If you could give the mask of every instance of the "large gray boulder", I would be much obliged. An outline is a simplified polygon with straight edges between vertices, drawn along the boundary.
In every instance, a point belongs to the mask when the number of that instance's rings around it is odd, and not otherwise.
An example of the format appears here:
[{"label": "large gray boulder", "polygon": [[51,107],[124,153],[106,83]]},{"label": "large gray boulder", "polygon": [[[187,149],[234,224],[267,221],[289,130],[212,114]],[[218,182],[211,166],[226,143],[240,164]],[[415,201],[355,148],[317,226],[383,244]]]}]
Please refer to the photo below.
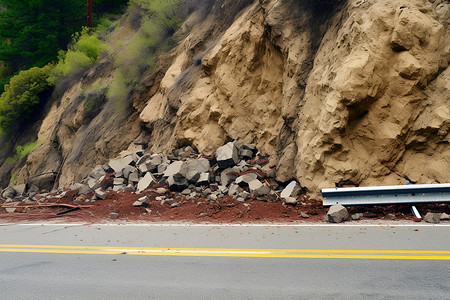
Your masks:
[{"label": "large gray boulder", "polygon": [[201,158],[196,160],[192,160],[185,162],[186,168],[187,168],[185,177],[188,181],[192,183],[196,183],[199,180],[200,174],[209,172],[210,166],[210,164],[208,160],[204,158]]},{"label": "large gray boulder", "polygon": [[325,217],[325,221],[332,223],[340,223],[346,220],[348,220],[349,216],[349,214],[346,208],[340,204],[336,204],[332,206],[331,206]]},{"label": "large gray boulder", "polygon": [[1,196],[4,198],[14,198],[17,194],[16,190],[12,187],[8,186],[10,187],[5,188],[2,192]]},{"label": "large gray boulder", "polygon": [[198,179],[196,183],[197,186],[206,186],[210,184],[210,174],[209,172],[205,172],[200,174]]},{"label": "large gray boulder", "polygon": [[284,188],[280,195],[280,197],[285,199],[289,197],[292,197],[297,198],[299,195],[301,191],[301,187],[300,186],[296,181],[292,181]]},{"label": "large gray boulder", "polygon": [[181,191],[185,189],[189,186],[189,182],[188,181],[185,177],[181,177],[169,176],[167,179],[167,183],[170,189],[173,190],[177,191]]},{"label": "large gray boulder", "polygon": [[216,151],[216,158],[218,166],[222,169],[225,169],[230,168],[238,164],[239,162],[239,151],[235,144],[236,143],[230,142],[219,148]]},{"label": "large gray boulder", "polygon": [[175,162],[171,163],[163,173],[164,177],[174,177],[175,180],[181,179],[186,177],[186,174],[188,170],[187,164],[185,162],[181,161],[173,161]]},{"label": "large gray boulder", "polygon": [[425,222],[430,223],[436,224],[440,223],[441,219],[441,217],[442,213],[433,213],[429,212],[425,215],[424,220]]},{"label": "large gray boulder", "polygon": [[269,187],[265,184],[264,184],[257,179],[253,180],[254,181],[249,182],[249,186],[250,194],[255,197],[269,195],[271,191],[270,187]]},{"label": "large gray boulder", "polygon": [[113,169],[116,173],[120,173],[123,172],[124,168],[128,166],[129,165],[134,165],[135,163],[135,162],[132,155],[128,155],[123,158],[119,159],[114,159],[109,162],[109,167]]},{"label": "large gray boulder", "polygon": [[255,173],[249,173],[244,175],[243,175],[236,178],[235,183],[242,187],[244,187],[248,186],[251,181],[258,179],[258,175]]},{"label": "large gray boulder", "polygon": [[137,189],[136,192],[139,193],[140,193],[150,186],[152,184],[157,182],[152,173],[148,172],[149,173],[146,173],[144,177],[140,179],[137,185]]},{"label": "large gray boulder", "polygon": [[220,184],[224,186],[227,186],[234,181],[237,177],[238,170],[234,168],[230,168],[223,170],[220,175]]}]

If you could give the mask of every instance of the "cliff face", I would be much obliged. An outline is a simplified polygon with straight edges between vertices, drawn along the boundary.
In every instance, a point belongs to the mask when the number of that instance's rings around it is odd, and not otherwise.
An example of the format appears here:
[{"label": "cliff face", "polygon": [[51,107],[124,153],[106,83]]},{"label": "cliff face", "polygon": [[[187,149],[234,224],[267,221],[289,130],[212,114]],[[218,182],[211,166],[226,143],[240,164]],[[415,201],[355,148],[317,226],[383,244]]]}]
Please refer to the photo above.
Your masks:
[{"label": "cliff face", "polygon": [[[277,178],[282,181],[296,178],[311,191],[337,183],[353,185],[402,184],[406,178],[417,183],[450,182],[449,111],[449,70],[450,48],[448,28],[449,3],[445,1],[359,1],[345,1],[335,7],[326,2],[302,1],[257,1],[245,10],[204,54],[196,77],[184,73],[189,62],[189,37],[178,47],[178,55],[161,83],[159,90],[148,102],[140,117],[151,129],[155,121],[168,115],[162,112],[176,111],[175,122],[169,144],[178,141],[189,141],[202,151],[211,153],[227,139],[236,139],[255,143],[262,152],[271,155],[277,167]],[[171,103],[170,96],[181,81],[191,79],[190,83]],[[159,108],[160,115],[155,115],[155,107]]]},{"label": "cliff face", "polygon": [[[113,115],[114,103],[109,99],[80,92],[90,81],[110,82],[113,66],[105,63],[90,70],[80,82],[71,85],[53,105],[42,124],[39,135],[46,143],[30,156],[20,172],[22,179],[50,167],[62,164],[60,186],[85,177],[95,163],[102,163],[128,148],[136,140],[148,142],[152,151],[169,151],[178,146],[189,144],[206,153],[212,153],[226,141],[235,139],[248,143],[255,143],[261,152],[271,156],[278,180],[285,181],[295,178],[314,195],[320,188],[339,185],[403,184],[405,179],[420,183],[450,182],[450,103],[450,72],[448,66],[450,60],[449,1],[401,0],[350,0],[346,1],[280,0],[238,1],[216,0],[205,9],[194,11],[181,28],[185,37],[175,49],[164,55],[159,70],[140,81],[140,88],[129,97],[134,104],[118,116]],[[79,107],[92,96],[99,104],[95,115],[85,116]],[[46,154],[52,147],[60,152],[55,152],[58,163],[44,163],[50,156]]]}]

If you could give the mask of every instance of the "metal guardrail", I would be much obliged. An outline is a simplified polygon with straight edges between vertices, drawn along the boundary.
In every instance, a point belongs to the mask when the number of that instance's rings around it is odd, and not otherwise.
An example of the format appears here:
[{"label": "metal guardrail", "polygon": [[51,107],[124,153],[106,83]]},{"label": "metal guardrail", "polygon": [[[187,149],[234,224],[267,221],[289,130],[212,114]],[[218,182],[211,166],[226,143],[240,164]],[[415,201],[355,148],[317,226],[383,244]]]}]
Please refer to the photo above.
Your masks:
[{"label": "metal guardrail", "polygon": [[444,184],[433,184],[394,186],[361,187],[343,188],[334,188],[322,189],[323,202],[323,206],[330,206],[335,204],[348,205],[377,205],[400,204],[410,205],[424,203],[441,203],[450,202],[450,183]]}]

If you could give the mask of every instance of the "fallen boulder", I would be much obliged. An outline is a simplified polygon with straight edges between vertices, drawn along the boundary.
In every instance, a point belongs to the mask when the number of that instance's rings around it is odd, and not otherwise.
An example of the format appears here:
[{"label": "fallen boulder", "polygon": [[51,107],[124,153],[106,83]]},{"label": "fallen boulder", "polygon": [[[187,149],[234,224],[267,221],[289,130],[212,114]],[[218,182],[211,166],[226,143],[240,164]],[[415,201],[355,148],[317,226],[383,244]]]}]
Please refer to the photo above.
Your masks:
[{"label": "fallen boulder", "polygon": [[149,173],[146,173],[144,177],[140,179],[137,185],[137,193],[140,193],[150,186],[150,184],[155,183],[156,183],[156,179],[154,177],[152,173],[148,172]]},{"label": "fallen boulder", "polygon": [[216,158],[218,166],[222,169],[225,169],[230,168],[238,164],[239,162],[239,153],[238,149],[235,144],[236,143],[230,142],[219,148],[216,151]]},{"label": "fallen boulder", "polygon": [[265,196],[270,194],[271,190],[266,184],[264,184],[257,179],[253,180],[254,181],[249,182],[249,186],[250,194],[255,197],[261,196]]},{"label": "fallen boulder", "polygon": [[340,223],[346,220],[348,220],[349,216],[349,214],[346,208],[340,204],[336,204],[332,206],[331,206],[325,217],[325,221],[332,223]]},{"label": "fallen boulder", "polygon": [[294,197],[298,197],[301,191],[301,187],[300,186],[296,181],[292,181],[284,188],[280,195],[282,197],[280,198]]},{"label": "fallen boulder", "polygon": [[425,215],[424,220],[425,222],[430,223],[436,224],[440,223],[441,219],[441,217],[442,213],[433,213],[429,212]]}]

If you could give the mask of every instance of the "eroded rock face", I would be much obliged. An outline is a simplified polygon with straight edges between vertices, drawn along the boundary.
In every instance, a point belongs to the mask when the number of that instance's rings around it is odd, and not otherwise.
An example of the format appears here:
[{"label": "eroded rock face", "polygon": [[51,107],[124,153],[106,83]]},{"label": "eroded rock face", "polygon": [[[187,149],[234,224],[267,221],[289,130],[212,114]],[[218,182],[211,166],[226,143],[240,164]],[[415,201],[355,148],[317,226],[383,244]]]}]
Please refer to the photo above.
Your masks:
[{"label": "eroded rock face", "polygon": [[[448,64],[450,57],[450,40],[448,31],[449,3],[445,1],[415,1],[359,0],[342,1],[333,7],[330,2],[265,1],[256,2],[244,10],[231,26],[204,53],[198,71],[175,105],[170,104],[170,91],[175,89],[180,80],[189,81],[188,62],[189,44],[185,40],[178,49],[178,56],[162,81],[159,91],[148,103],[140,118],[151,127],[154,114],[160,110],[161,99],[169,99],[165,102],[166,108],[176,108],[175,123],[170,142],[189,141],[202,152],[211,153],[229,138],[255,143],[262,153],[275,157],[277,180],[285,181],[295,178],[311,192],[318,193],[319,188],[340,184],[357,185],[403,184],[406,177],[418,183],[450,182],[449,111],[448,97],[450,93]],[[193,32],[186,40],[195,36]]]},{"label": "eroded rock face", "polygon": [[[130,96],[134,107],[121,119],[115,118],[113,104],[107,102],[93,115],[86,114],[85,100],[75,101],[91,76],[93,80],[103,80],[106,85],[112,80],[112,67],[94,67],[80,84],[74,84],[49,111],[39,131],[39,139],[46,141],[29,159],[17,179],[24,182],[29,175],[47,172],[60,173],[60,187],[84,177],[95,164],[103,164],[134,143],[149,145],[151,152],[167,153],[177,147],[189,144],[206,154],[212,154],[221,146],[232,140],[255,144],[262,155],[269,155],[278,180],[284,182],[295,179],[312,194],[318,195],[321,188],[339,185],[362,185],[403,184],[405,179],[419,183],[450,182],[450,108],[448,100],[450,92],[450,29],[450,5],[448,1],[355,0],[340,1],[316,0],[281,0],[233,1],[217,0],[206,10],[193,12],[181,29],[185,37],[174,50],[164,56],[159,69],[141,80],[140,87]],[[147,130],[140,131],[144,124]]]}]

